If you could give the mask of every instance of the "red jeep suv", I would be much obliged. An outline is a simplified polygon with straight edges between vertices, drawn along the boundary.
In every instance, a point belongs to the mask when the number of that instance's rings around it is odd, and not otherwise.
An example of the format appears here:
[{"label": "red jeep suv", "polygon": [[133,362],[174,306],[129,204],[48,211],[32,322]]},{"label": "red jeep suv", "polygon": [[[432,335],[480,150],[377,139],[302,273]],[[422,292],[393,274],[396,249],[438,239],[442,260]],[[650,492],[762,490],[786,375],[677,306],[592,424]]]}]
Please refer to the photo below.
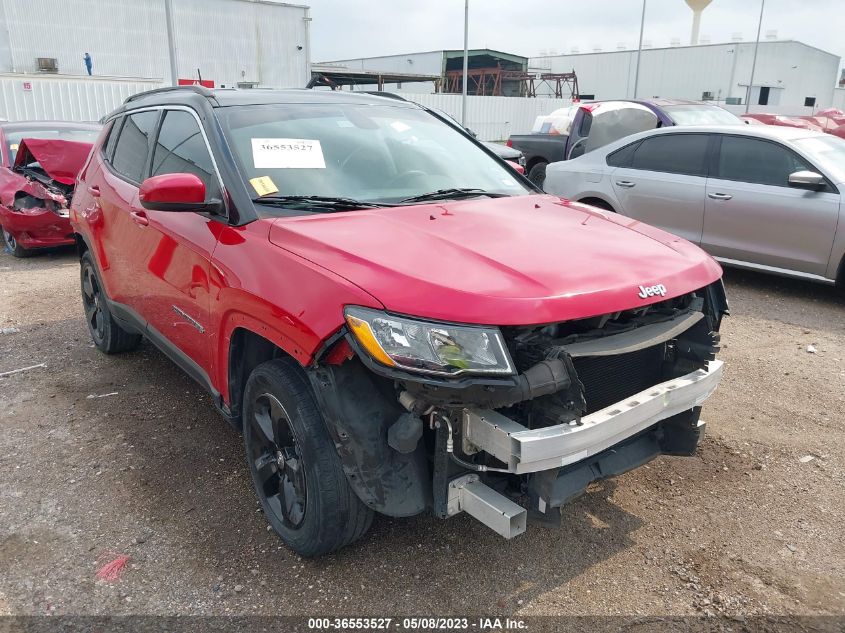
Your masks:
[{"label": "red jeep suv", "polygon": [[507,538],[524,532],[529,515],[547,523],[560,521],[559,508],[594,481],[624,472],[661,454],[692,455],[703,432],[699,406],[716,388],[723,366],[716,358],[720,320],[727,310],[719,266],[700,249],[674,236],[635,221],[543,194],[462,129],[435,112],[402,100],[350,92],[209,90],[193,87],[158,90],[134,96],[110,116],[82,172],[70,212],[81,260],[82,302],[93,343],[106,354],[130,350],[146,337],[210,392],[220,413],[243,432],[247,464],[267,520],[289,546],[304,556],[318,556],[348,544],[365,534],[375,513],[406,517],[427,511],[443,519],[465,511]]}]

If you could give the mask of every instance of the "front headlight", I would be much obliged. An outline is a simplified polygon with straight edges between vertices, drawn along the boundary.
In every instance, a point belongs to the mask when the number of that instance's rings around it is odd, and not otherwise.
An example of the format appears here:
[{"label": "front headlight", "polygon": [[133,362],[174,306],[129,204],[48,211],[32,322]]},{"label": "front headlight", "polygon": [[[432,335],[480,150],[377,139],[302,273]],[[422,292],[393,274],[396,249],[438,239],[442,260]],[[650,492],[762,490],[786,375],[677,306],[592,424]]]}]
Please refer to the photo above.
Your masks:
[{"label": "front headlight", "polygon": [[509,375],[515,372],[500,331],[495,328],[435,323],[390,315],[380,311],[352,306],[345,309],[345,319],[357,342],[372,358],[383,365],[417,372],[442,375],[481,374]]}]

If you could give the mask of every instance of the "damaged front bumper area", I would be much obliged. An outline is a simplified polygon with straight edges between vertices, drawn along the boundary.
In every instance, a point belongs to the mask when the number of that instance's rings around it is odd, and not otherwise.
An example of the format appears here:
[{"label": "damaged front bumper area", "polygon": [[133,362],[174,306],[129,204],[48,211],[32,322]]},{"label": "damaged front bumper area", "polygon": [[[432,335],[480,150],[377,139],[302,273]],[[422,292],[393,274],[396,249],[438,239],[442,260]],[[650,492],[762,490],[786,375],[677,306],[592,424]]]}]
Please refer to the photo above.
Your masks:
[{"label": "damaged front bumper area", "polygon": [[515,370],[512,375],[439,377],[385,367],[368,356],[351,333],[340,333],[309,374],[349,482],[362,501],[375,510],[391,516],[409,516],[429,509],[441,519],[466,512],[508,539],[525,531],[528,518],[547,524],[560,523],[560,506],[584,492],[591,482],[624,473],[660,455],[693,455],[705,429],[699,418],[702,403],[716,390],[724,368],[718,359],[720,321],[729,310],[720,280],[693,293],[622,312],[551,324],[501,328],[502,340]]},{"label": "damaged front bumper area", "polygon": [[[528,488],[531,510],[544,515],[582,493],[592,481],[624,473],[662,454],[693,455],[706,426],[699,419],[700,406],[715,390],[723,372],[723,362],[714,360],[707,367],[664,382],[622,401],[584,417],[580,421],[531,430],[495,410],[466,408],[462,412],[463,452],[469,454],[484,451],[506,465],[505,471],[517,475],[530,474]],[[506,497],[489,489],[482,490],[476,474],[471,483],[451,484],[449,490],[448,515],[466,511],[509,539],[525,530],[526,511]],[[486,501],[479,510],[478,499],[481,495]],[[490,510],[498,507],[499,513]]]}]

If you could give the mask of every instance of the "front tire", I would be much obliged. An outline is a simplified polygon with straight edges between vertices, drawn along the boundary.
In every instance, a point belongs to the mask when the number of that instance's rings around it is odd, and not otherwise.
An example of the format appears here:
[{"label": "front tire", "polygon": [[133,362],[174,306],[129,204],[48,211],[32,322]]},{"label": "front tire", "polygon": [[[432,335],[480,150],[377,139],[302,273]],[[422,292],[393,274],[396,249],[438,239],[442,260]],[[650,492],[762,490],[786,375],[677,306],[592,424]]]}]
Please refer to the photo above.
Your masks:
[{"label": "front tire", "polygon": [[364,535],[371,525],[374,512],[363,504],[348,484],[333,442],[330,437],[306,379],[292,361],[277,359],[259,365],[249,377],[244,394],[243,431],[247,461],[259,501],[270,525],[289,547],[304,557],[315,557],[340,549]]},{"label": "front tire", "polygon": [[13,256],[19,258],[25,258],[29,257],[33,254],[33,250],[26,249],[21,246],[13,235],[4,229],[2,230],[3,236],[3,240],[6,247]]},{"label": "front tire", "polygon": [[81,258],[81,288],[84,312],[89,332],[96,348],[107,354],[114,354],[134,349],[141,341],[141,335],[124,330],[116,321],[109,310],[108,301],[94,262],[92,255],[86,251]]}]

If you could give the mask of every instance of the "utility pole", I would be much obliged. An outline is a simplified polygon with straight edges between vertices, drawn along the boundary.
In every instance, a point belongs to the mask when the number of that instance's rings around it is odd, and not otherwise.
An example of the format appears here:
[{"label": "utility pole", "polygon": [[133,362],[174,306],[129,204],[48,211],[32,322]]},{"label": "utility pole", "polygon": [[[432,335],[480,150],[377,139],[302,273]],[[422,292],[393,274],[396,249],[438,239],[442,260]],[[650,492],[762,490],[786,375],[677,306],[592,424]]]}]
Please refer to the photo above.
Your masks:
[{"label": "utility pole", "polygon": [[461,125],[466,127],[467,109],[468,79],[468,30],[469,8],[469,0],[465,0],[464,44],[463,69],[462,104]]},{"label": "utility pole", "polygon": [[745,112],[748,113],[750,109],[750,105],[751,93],[753,86],[756,67],[762,22],[765,4],[765,0],[761,0],[761,6],[757,34],[754,51],[752,64],[751,75],[747,92],[746,105]]},{"label": "utility pole", "polygon": [[640,70],[640,65],[642,49],[644,28],[644,23],[646,11],[646,0],[643,0],[640,33],[637,54],[637,60],[634,83],[633,98],[637,98],[638,85]]},{"label": "utility pole", "polygon": [[175,86],[178,85],[178,73],[176,55],[176,48],[174,36],[173,11],[172,6],[172,0],[164,0],[165,8],[166,27],[171,78],[171,85]]}]

